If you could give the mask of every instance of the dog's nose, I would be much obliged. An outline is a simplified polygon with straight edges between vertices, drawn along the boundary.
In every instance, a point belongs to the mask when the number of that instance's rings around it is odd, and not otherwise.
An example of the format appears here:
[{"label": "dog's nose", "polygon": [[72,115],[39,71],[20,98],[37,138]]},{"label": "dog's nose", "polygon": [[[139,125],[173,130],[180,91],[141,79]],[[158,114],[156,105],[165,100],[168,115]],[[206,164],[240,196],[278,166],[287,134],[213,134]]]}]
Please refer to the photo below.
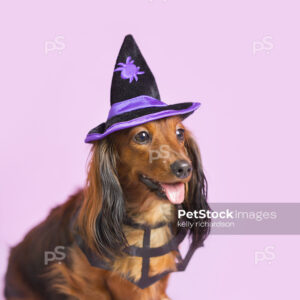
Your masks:
[{"label": "dog's nose", "polygon": [[188,161],[184,160],[176,160],[175,162],[170,165],[171,169],[174,175],[176,175],[176,177],[183,179],[189,176],[192,170],[192,166],[190,165]]}]

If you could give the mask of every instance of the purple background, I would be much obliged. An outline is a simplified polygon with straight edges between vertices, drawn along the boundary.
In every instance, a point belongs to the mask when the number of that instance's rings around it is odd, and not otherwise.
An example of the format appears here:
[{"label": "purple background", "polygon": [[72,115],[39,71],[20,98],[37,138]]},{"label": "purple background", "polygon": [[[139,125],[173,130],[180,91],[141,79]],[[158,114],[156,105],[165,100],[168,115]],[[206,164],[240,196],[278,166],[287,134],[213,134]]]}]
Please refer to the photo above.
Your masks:
[{"label": "purple background", "polygon": [[[106,119],[109,108],[109,90],[115,60],[125,34],[133,33],[157,80],[163,101],[171,104],[181,101],[200,101],[204,105],[184,123],[194,132],[201,147],[205,169],[209,184],[209,198],[211,202],[299,202],[299,151],[299,78],[300,72],[299,1],[198,1],[169,0],[67,1],[11,1],[0,4],[0,27],[1,45],[0,66],[1,86],[0,91],[1,107],[0,206],[0,272],[1,278],[5,271],[9,247],[17,243],[29,229],[46,217],[50,208],[65,201],[68,195],[84,184],[86,163],[90,146],[83,143],[86,132]],[[209,236],[204,249],[198,251],[185,273],[172,275],[168,292],[172,299],[242,300],[265,299],[299,299],[299,263],[300,236]],[[273,246],[273,259],[255,263],[255,254]],[[52,47],[56,38],[56,50]]]}]

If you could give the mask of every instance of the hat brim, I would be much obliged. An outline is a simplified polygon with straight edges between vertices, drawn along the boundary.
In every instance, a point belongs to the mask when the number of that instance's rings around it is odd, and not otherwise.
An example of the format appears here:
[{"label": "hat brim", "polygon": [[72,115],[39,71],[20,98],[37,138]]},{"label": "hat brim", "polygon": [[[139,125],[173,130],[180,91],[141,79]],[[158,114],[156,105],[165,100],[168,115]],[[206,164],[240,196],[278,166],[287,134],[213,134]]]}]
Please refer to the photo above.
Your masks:
[{"label": "hat brim", "polygon": [[131,112],[116,116],[106,122],[101,124],[90,131],[87,136],[85,140],[86,143],[90,143],[104,138],[110,134],[114,132],[133,127],[156,120],[164,118],[173,116],[180,115],[185,118],[191,114],[200,107],[201,103],[195,102],[185,102],[187,103],[182,103],[164,106],[162,107],[150,107],[132,111]]}]

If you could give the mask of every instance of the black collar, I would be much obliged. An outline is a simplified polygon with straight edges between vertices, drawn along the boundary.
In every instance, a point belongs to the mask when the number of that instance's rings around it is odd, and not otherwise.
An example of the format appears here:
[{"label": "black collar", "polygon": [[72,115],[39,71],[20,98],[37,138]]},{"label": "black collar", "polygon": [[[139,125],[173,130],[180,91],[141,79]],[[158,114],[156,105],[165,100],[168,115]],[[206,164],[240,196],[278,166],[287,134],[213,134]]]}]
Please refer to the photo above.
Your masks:
[{"label": "black collar", "polygon": [[[130,256],[141,257],[142,259],[142,268],[140,280],[136,281],[128,276],[123,276],[128,280],[142,289],[148,287],[168,274],[172,272],[183,271],[185,270],[193,254],[197,248],[203,245],[197,245],[192,242],[189,247],[189,249],[184,259],[182,257],[178,248],[179,244],[184,240],[188,232],[188,228],[179,227],[176,234],[173,234],[172,238],[168,242],[161,246],[152,248],[150,246],[150,242],[151,230],[163,227],[164,226],[169,226],[172,233],[173,232],[171,223],[160,223],[154,226],[145,225],[136,223],[129,219],[127,219],[123,224],[134,228],[144,230],[143,241],[143,247],[129,246],[124,248],[123,252]],[[172,251],[177,251],[177,256],[176,271],[168,270],[153,276],[149,276],[150,258],[164,255]],[[108,270],[111,270],[111,265],[108,263],[86,245],[81,237],[76,233],[75,238],[76,242],[85,255],[92,266]]]}]

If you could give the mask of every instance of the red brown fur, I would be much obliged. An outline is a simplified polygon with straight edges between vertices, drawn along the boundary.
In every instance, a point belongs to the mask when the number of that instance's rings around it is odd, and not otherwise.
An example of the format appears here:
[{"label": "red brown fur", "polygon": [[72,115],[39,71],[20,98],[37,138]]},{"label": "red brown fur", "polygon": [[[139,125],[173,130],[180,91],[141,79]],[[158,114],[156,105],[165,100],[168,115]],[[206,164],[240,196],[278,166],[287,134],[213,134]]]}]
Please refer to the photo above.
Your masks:
[{"label": "red brown fur", "polygon": [[[11,250],[8,269],[6,276],[6,296],[8,300],[73,299],[91,300],[96,299],[113,300],[146,300],[169,299],[166,293],[168,276],[142,290],[121,276],[129,273],[132,278],[139,279],[141,275],[141,258],[118,254],[119,249],[110,249],[114,256],[112,271],[92,267],[85,256],[75,242],[74,233],[78,232],[90,248],[105,258],[104,248],[99,247],[99,240],[97,236],[98,216],[104,208],[103,192],[106,187],[101,184],[102,176],[99,165],[103,164],[103,156],[108,155],[110,167],[116,171],[111,174],[113,180],[119,183],[123,193],[125,214],[138,223],[153,225],[162,222],[176,222],[176,210],[173,204],[150,191],[145,184],[138,179],[141,172],[159,182],[171,183],[178,182],[177,178],[170,171],[170,164],[176,160],[183,159],[195,165],[188,148],[197,146],[186,129],[184,141],[178,141],[175,133],[178,128],[184,128],[179,117],[171,117],[142,125],[115,133],[103,140],[95,143],[92,147],[86,185],[84,189],[79,191],[64,204],[52,210],[47,219],[28,233],[22,242]],[[171,269],[175,269],[175,252],[150,259],[150,276]],[[168,241],[172,237],[168,225],[151,231],[151,247],[159,247]],[[142,246],[143,236],[144,231],[123,225],[122,230],[129,245]],[[44,256],[46,251],[53,251],[57,245],[67,248],[67,256],[65,260],[45,265]],[[149,159],[150,151],[159,149],[160,145],[167,145],[171,150],[167,158],[157,159],[150,163]],[[150,145],[141,145],[134,142],[134,135],[144,130],[149,132],[153,138]],[[186,189],[186,196],[185,202],[188,208],[191,204],[186,197],[192,181],[196,180],[194,173],[179,181],[185,183]]]}]

